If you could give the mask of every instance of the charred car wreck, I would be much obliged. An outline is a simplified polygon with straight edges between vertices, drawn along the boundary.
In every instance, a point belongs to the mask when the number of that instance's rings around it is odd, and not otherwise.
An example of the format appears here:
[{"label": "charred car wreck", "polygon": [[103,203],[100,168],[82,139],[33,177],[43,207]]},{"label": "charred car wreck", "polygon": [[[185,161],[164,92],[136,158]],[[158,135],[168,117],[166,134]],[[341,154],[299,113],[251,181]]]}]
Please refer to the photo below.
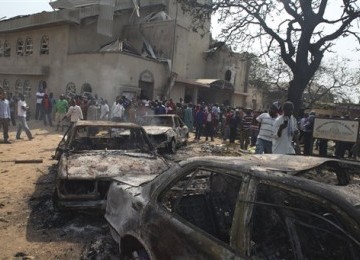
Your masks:
[{"label": "charred car wreck", "polygon": [[188,127],[184,123],[181,118],[177,115],[171,114],[161,114],[157,115],[150,115],[144,116],[140,118],[139,122],[144,128],[154,146],[159,150],[169,152],[175,154],[177,148],[183,145],[186,145],[188,139],[189,133]]},{"label": "charred car wreck", "polygon": [[147,181],[153,175],[166,169],[168,165],[161,157],[156,154],[155,149],[150,142],[143,128],[135,124],[127,123],[119,123],[107,121],[79,121],[65,134],[56,151],[55,159],[59,160],[56,175],[54,195],[54,205],[59,209],[104,209],[106,196],[112,179],[117,176],[124,178],[124,180],[130,176],[137,178],[139,182]]},{"label": "charred car wreck", "polygon": [[109,224],[113,238],[118,242],[122,257],[144,257],[144,259],[236,259],[240,258],[273,259],[358,259],[360,252],[360,164],[331,159],[298,156],[273,155],[252,155],[240,157],[212,157],[192,158],[177,164],[149,182],[139,183],[137,179],[124,181],[120,176],[116,178],[117,182],[112,183],[109,191],[105,216]]}]

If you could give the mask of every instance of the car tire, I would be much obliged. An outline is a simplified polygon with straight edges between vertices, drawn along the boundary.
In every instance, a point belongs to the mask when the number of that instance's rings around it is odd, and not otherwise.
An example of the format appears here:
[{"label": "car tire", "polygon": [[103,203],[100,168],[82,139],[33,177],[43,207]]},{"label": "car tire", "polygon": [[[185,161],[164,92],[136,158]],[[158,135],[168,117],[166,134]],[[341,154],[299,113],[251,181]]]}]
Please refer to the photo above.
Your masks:
[{"label": "car tire", "polygon": [[172,153],[170,154],[175,154],[176,152],[176,143],[174,139],[172,139],[170,143],[168,145],[168,152]]}]

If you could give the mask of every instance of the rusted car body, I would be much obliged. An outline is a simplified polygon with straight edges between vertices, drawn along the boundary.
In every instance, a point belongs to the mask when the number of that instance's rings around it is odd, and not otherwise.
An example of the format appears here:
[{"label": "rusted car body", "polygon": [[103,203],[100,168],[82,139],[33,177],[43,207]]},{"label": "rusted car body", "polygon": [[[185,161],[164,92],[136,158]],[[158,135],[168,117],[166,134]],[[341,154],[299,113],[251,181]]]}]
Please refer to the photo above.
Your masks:
[{"label": "rusted car body", "polygon": [[174,114],[160,114],[158,115],[150,115],[144,116],[140,118],[139,122],[144,128],[155,147],[163,151],[167,151],[171,153],[176,153],[176,148],[186,144],[188,139],[188,128],[179,116]]},{"label": "rusted car body", "polygon": [[113,177],[120,176],[125,179],[130,176],[135,176],[140,179],[143,180],[168,168],[168,164],[161,157],[157,155],[144,130],[141,126],[129,123],[119,123],[107,121],[79,121],[68,131],[59,145],[54,158],[59,160],[56,175],[54,195],[54,205],[59,209],[104,209],[107,192]]},{"label": "rusted car body", "polygon": [[210,157],[192,158],[181,162],[155,178],[142,184],[137,179],[124,181],[118,176],[109,189],[106,212],[105,216],[109,224],[112,236],[118,243],[122,257],[138,257],[142,259],[271,259],[358,259],[360,252],[360,164],[316,157],[274,155],[248,155],[241,157]]}]

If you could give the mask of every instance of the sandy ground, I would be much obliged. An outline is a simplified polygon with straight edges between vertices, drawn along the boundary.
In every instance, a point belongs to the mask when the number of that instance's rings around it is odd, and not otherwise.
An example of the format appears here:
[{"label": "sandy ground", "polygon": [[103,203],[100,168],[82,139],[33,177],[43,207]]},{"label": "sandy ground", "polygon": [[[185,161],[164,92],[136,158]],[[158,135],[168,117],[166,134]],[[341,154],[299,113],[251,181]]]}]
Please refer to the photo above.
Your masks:
[{"label": "sandy ground", "polygon": [[[59,236],[59,231],[51,232],[49,225],[62,221],[53,221],[49,224],[49,220],[56,218],[56,214],[52,209],[51,200],[53,175],[51,172],[52,166],[55,162],[50,158],[62,137],[61,132],[56,132],[53,128],[44,126],[41,122],[29,121],[29,126],[35,138],[29,142],[24,131],[22,134],[22,140],[15,140],[15,127],[11,126],[10,131],[10,136],[11,144],[6,144],[0,143],[0,183],[1,187],[0,192],[0,233],[1,237],[0,250],[0,258],[3,259],[74,259],[78,259],[83,250],[84,246],[81,240],[75,241],[71,232],[66,232]],[[43,163],[14,163],[18,159],[23,160],[38,159],[42,159]]]},{"label": "sandy ground", "polygon": [[[32,120],[28,122],[34,137],[30,142],[23,131],[21,140],[15,140],[15,127],[11,126],[9,135],[12,144],[0,144],[0,234],[1,238],[0,249],[0,259],[116,259],[118,252],[117,246],[110,237],[108,227],[102,216],[90,215],[78,213],[58,213],[54,211],[51,198],[52,197],[54,173],[53,168],[56,162],[50,158],[62,137],[62,133],[50,127],[46,127],[40,122]],[[210,154],[230,154],[235,155],[239,154],[238,145],[222,145],[222,141],[216,137],[215,142],[205,142],[204,138],[199,142],[194,142],[191,134],[188,147],[179,149],[176,156],[166,156],[170,160],[177,160],[184,159],[190,156]],[[42,159],[43,163],[15,163],[14,160],[32,160],[34,159]],[[0,138],[2,142],[2,131]]]}]

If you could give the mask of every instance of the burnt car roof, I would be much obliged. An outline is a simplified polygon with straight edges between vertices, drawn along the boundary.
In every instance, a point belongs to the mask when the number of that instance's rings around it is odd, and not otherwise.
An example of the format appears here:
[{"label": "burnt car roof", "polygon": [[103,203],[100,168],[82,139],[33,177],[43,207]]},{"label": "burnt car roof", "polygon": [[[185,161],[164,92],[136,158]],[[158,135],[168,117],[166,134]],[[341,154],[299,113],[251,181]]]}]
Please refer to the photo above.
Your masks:
[{"label": "burnt car roof", "polygon": [[[190,158],[179,163],[181,166],[192,161],[201,161],[205,164],[213,162],[222,163],[230,163],[242,168],[250,169],[269,172],[274,171],[285,172],[289,174],[310,169],[329,161],[338,162],[344,162],[338,159],[318,157],[289,155],[277,154],[266,154],[260,155],[255,154],[251,155],[246,155],[239,157],[217,156],[195,157]],[[357,165],[360,167],[360,163],[346,161],[346,163]]]},{"label": "burnt car roof", "polygon": [[[240,157],[225,157],[217,156],[195,157],[179,162],[179,165],[183,167],[189,164],[196,164],[204,168],[213,166],[234,169],[233,174],[249,173],[254,176],[258,176],[260,179],[265,180],[277,179],[292,186],[302,189],[322,188],[325,197],[335,197],[339,195],[344,198],[353,206],[360,209],[360,183],[344,185],[340,186],[336,184],[334,185],[309,178],[305,176],[306,171],[328,164],[338,164],[341,169],[344,165],[357,167],[359,171],[354,173],[360,176],[360,163],[353,161],[346,161],[334,158],[328,158],[294,155],[263,154],[265,155],[247,155]],[[312,185],[305,185],[311,181]],[[158,176],[162,178],[166,176]]]},{"label": "burnt car roof", "polygon": [[76,126],[107,126],[111,127],[112,126],[128,128],[142,128],[140,125],[132,123],[119,122],[107,121],[101,121],[83,120],[79,120],[74,124],[74,128]]}]

